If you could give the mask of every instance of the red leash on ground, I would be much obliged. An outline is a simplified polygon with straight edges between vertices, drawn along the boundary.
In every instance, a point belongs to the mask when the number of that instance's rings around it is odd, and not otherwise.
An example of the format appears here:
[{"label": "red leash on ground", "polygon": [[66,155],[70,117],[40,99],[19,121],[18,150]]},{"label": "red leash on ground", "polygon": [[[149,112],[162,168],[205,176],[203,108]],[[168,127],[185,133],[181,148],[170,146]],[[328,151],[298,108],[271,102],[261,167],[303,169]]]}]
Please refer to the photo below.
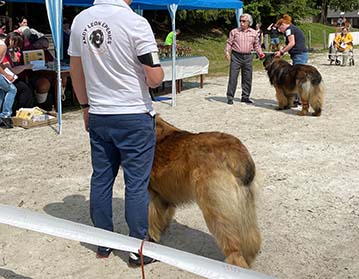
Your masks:
[{"label": "red leash on ground", "polygon": [[142,275],[142,279],[145,279],[144,264],[143,255],[142,250],[143,252],[143,247],[145,240],[143,239],[141,243],[140,249],[138,251],[139,257],[140,255],[141,267]]}]

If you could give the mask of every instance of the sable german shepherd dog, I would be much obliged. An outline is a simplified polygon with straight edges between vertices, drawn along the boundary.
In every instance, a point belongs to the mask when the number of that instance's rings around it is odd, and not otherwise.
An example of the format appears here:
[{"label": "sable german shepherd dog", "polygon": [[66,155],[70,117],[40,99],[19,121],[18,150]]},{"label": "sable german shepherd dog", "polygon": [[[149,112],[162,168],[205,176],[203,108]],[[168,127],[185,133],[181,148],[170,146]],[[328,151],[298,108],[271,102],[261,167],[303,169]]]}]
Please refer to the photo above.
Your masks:
[{"label": "sable german shepherd dog", "polygon": [[260,249],[261,238],[257,223],[255,207],[255,188],[257,184],[255,181],[256,173],[255,165],[246,147],[234,136],[218,132],[205,132],[196,134],[181,130],[166,122],[160,117],[156,115],[156,146],[154,163],[151,174],[149,189],[151,197],[149,209],[149,235],[154,241],[158,242],[163,231],[169,226],[177,207],[187,203],[196,202],[201,210],[209,230],[213,235],[226,257],[226,262],[246,268],[250,267]]},{"label": "sable german shepherd dog", "polygon": [[295,94],[298,93],[302,104],[302,110],[297,114],[303,116],[308,114],[309,106],[310,105],[314,111],[311,115],[320,117],[322,110],[324,95],[324,88],[321,75],[317,69],[310,65],[293,65],[282,59],[276,58],[272,55],[268,55],[264,60],[263,65],[267,72],[271,84],[275,87],[278,104],[278,110],[289,109],[293,106]]}]

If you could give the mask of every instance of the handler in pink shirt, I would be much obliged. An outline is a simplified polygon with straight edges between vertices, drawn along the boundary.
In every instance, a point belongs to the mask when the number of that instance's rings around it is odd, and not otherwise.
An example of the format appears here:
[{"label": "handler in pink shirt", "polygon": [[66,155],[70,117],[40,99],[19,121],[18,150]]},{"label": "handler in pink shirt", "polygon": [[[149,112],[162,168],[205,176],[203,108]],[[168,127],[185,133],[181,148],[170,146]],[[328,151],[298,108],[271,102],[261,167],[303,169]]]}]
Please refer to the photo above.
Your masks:
[{"label": "handler in pink shirt", "polygon": [[252,63],[253,57],[251,53],[253,50],[256,51],[260,59],[264,58],[265,56],[258,42],[258,36],[257,31],[249,27],[254,23],[251,14],[244,14],[240,16],[240,28],[236,28],[230,31],[225,50],[225,55],[227,60],[230,61],[230,69],[227,93],[227,103],[232,105],[237,85],[239,72],[242,70],[241,79],[242,95],[241,102],[248,103],[254,103],[249,99],[252,85]]}]

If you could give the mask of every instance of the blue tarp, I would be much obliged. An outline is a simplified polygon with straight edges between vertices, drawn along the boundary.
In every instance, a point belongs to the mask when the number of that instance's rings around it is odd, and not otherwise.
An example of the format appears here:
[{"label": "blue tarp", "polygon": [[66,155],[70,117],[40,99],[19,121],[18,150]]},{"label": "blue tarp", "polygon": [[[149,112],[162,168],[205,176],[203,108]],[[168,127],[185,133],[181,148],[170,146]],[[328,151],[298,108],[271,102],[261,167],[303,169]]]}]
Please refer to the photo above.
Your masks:
[{"label": "blue tarp", "polygon": [[167,10],[169,4],[174,4],[178,5],[177,10],[182,10],[187,9],[185,10],[210,9],[239,9],[243,7],[242,1],[236,0],[164,0],[160,1],[152,0],[133,0],[131,7],[136,9],[149,10]]},{"label": "blue tarp", "polygon": [[[243,5],[242,1],[236,0],[161,0],[133,0],[132,4],[131,6],[136,9],[149,10],[167,10],[169,4],[174,4],[178,5],[178,9],[186,9],[190,10],[199,9],[240,9]],[[93,4],[93,0],[63,0],[63,6],[90,6]],[[40,3],[44,4],[46,0],[8,0],[5,2],[11,2],[34,3]]]}]

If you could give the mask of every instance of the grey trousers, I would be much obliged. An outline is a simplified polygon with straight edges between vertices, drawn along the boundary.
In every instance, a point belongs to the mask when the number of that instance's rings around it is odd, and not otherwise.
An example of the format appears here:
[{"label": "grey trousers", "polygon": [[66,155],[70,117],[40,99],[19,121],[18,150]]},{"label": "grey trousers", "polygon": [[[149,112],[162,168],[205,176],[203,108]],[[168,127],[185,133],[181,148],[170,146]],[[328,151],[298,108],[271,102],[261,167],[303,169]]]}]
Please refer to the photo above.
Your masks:
[{"label": "grey trousers", "polygon": [[251,92],[252,82],[252,69],[253,71],[252,62],[253,58],[252,54],[243,54],[233,51],[232,52],[230,66],[229,78],[227,90],[227,100],[233,100],[237,86],[239,73],[241,70],[241,78],[242,98],[249,98]]}]

